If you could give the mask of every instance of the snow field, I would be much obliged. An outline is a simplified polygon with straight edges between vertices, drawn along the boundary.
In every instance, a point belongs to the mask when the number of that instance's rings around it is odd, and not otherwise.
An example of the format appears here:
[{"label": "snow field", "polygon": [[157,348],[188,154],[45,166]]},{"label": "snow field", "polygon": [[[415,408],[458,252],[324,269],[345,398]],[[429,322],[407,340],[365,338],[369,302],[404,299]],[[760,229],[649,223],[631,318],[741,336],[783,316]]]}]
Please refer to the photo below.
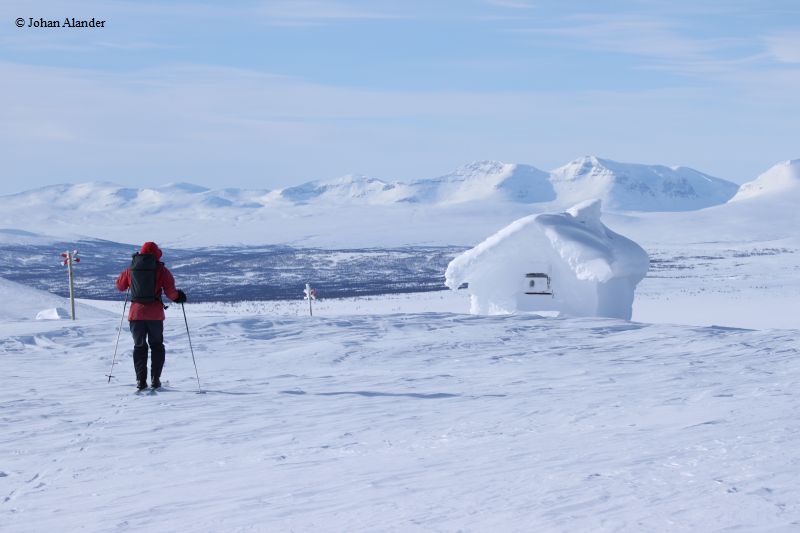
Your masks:
[{"label": "snow field", "polygon": [[[0,280],[5,307],[0,316],[0,354],[5,372],[0,394],[0,531],[126,531],[143,528],[170,531],[800,531],[798,385],[800,381],[796,217],[796,162],[789,162],[776,185],[768,175],[753,196],[692,213],[639,213],[609,215],[611,227],[643,244],[651,257],[650,272],[637,289],[632,322],[593,318],[544,318],[528,314],[488,317],[470,316],[467,291],[314,302],[315,317],[308,317],[306,301],[186,305],[204,393],[199,394],[179,306],[167,311],[167,391],[135,396],[129,334],[123,331],[115,380],[106,383],[123,302],[81,302],[78,321],[33,319],[39,311],[65,309],[64,299]],[[446,243],[474,243],[530,211],[532,206],[477,202],[425,209],[414,206],[368,206],[358,210],[313,205],[249,215],[192,207],[195,217],[171,211],[150,230],[172,243],[289,242],[299,245]],[[115,238],[143,231],[140,218],[119,218],[102,211],[66,222],[65,231]],[[58,214],[43,208],[33,221],[10,208],[7,220],[47,234],[58,226]],[[5,240],[40,239],[19,230],[2,230]]]},{"label": "snow field", "polygon": [[181,316],[168,311],[166,379],[172,388],[152,395],[134,395],[129,336],[123,332],[115,381],[106,385],[118,319],[0,322],[0,349],[7,372],[0,394],[4,431],[0,435],[0,530],[17,532],[57,530],[125,531],[143,528],[177,531],[641,531],[791,530],[800,526],[800,490],[795,482],[800,468],[800,424],[796,420],[800,366],[796,331],[765,331],[644,324],[608,319],[543,318],[532,315],[481,317],[440,312],[310,317],[246,315],[186,306],[204,394],[199,394]]}]

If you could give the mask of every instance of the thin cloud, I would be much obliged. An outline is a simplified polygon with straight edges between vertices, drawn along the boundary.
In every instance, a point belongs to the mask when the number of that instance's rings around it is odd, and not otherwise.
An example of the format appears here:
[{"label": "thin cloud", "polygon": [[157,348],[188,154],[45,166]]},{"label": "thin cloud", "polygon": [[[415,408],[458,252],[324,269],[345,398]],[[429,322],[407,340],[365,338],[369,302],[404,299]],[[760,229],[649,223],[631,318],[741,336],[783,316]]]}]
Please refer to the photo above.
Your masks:
[{"label": "thin cloud", "polygon": [[735,39],[713,38],[700,39],[688,37],[679,33],[673,24],[663,20],[644,17],[618,17],[593,15],[576,17],[572,23],[553,28],[535,28],[521,31],[529,33],[570,38],[572,43],[596,50],[629,54],[664,59],[698,59],[707,58],[709,54],[730,48],[744,41]]},{"label": "thin cloud", "polygon": [[[508,159],[555,166],[579,153],[619,154],[618,158],[676,161],[701,168],[723,148],[706,146],[700,141],[718,136],[722,127],[729,137],[723,144],[725,152],[761,152],[774,159],[785,158],[792,136],[780,129],[736,128],[734,124],[774,122],[785,114],[767,106],[778,101],[784,107],[797,104],[796,92],[765,99],[765,84],[750,87],[751,94],[725,96],[712,89],[689,88],[652,91],[526,92],[436,92],[376,91],[316,84],[290,78],[230,67],[169,66],[133,72],[104,73],[88,70],[27,66],[0,62],[0,97],[16,105],[0,111],[0,153],[7,165],[7,173],[23,180],[49,175],[70,177],[66,169],[81,169],[82,178],[115,174],[115,179],[174,174],[176,178],[259,175],[264,168],[295,183],[311,176],[350,172],[355,166],[408,175],[419,173],[443,160],[470,160],[483,153],[507,154]],[[708,171],[724,176],[727,169],[708,167]],[[37,154],[42,163],[33,167],[28,163]],[[602,124],[603,136],[587,124]],[[555,160],[542,160],[532,147]],[[763,110],[742,103],[759,102]],[[785,83],[774,88],[785,91]],[[236,169],[227,168],[235,160]]]},{"label": "thin cloud", "polygon": [[181,47],[170,45],[152,42],[107,42],[101,41],[95,43],[97,47],[119,50],[133,51],[177,49]]},{"label": "thin cloud", "polygon": [[288,26],[301,25],[315,25],[347,21],[393,19],[408,18],[408,16],[388,9],[381,9],[379,3],[375,2],[360,3],[329,0],[282,0],[260,3],[254,10],[255,15],[262,18],[271,24]]},{"label": "thin cloud", "polygon": [[[732,75],[755,74],[770,64],[770,56],[758,38],[717,36],[709,37],[695,37],[687,34],[685,26],[669,19],[641,16],[580,15],[561,22],[561,26],[542,28],[531,28],[512,31],[524,34],[557,38],[549,44],[553,46],[640,57],[648,61],[637,68],[665,71],[698,78],[716,78],[720,75]],[[772,55],[791,60],[792,43],[787,40],[775,40]]]},{"label": "thin cloud", "polygon": [[492,6],[511,9],[530,9],[535,7],[535,4],[533,2],[522,0],[484,0],[484,3]]},{"label": "thin cloud", "polygon": [[781,63],[796,64],[800,64],[800,32],[791,32],[772,35],[765,38],[766,45],[768,52],[772,58]]}]

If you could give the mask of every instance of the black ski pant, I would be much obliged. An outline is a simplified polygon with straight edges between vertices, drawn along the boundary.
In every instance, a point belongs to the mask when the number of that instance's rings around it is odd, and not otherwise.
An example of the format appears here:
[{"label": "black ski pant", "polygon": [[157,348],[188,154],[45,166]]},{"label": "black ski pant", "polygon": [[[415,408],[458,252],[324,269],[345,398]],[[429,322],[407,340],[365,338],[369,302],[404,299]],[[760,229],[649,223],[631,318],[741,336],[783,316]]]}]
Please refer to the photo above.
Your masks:
[{"label": "black ski pant", "polygon": [[134,342],[133,358],[137,381],[146,381],[147,375],[148,343],[150,348],[151,358],[151,377],[159,379],[165,362],[165,348],[163,340],[163,320],[131,320],[129,323]]}]

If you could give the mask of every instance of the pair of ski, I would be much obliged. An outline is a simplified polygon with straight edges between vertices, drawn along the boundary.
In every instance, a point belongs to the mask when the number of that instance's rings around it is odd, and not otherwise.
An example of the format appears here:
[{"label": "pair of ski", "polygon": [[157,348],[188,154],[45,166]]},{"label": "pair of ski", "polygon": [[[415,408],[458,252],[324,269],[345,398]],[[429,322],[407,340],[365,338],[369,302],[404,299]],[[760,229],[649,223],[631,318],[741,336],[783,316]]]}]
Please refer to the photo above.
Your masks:
[{"label": "pair of ski", "polygon": [[157,395],[159,391],[163,391],[174,390],[169,388],[169,381],[164,381],[160,387],[148,387],[141,389],[137,389],[134,394],[137,395],[148,395],[152,396]]}]

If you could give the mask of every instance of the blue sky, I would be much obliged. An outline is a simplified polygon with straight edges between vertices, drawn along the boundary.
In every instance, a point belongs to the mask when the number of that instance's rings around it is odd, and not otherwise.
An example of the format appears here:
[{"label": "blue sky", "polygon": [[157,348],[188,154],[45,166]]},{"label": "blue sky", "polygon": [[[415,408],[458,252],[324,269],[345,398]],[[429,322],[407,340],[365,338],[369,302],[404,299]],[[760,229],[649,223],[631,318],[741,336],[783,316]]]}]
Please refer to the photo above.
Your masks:
[{"label": "blue sky", "polygon": [[[588,153],[620,161],[689,166],[732,181],[746,182],[780,160],[800,158],[796,125],[800,116],[800,4],[794,1],[564,1],[536,0],[391,1],[322,0],[223,2],[10,0],[0,6],[0,157],[4,163],[0,194],[54,183],[104,180],[137,187],[187,181],[213,187],[272,188],[356,172],[389,180],[436,176],[476,159],[529,163],[546,170]],[[16,28],[15,18],[60,19],[70,17],[106,19],[106,27],[95,30]]]}]

